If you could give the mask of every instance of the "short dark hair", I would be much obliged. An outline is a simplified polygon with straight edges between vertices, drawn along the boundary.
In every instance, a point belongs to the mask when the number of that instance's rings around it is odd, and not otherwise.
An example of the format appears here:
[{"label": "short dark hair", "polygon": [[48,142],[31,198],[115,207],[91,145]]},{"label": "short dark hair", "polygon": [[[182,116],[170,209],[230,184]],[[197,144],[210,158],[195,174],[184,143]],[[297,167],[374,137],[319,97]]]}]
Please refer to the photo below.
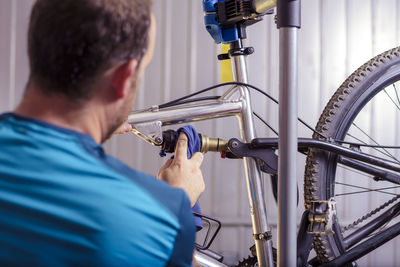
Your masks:
[{"label": "short dark hair", "polygon": [[28,36],[28,53],[31,73],[30,78],[44,93],[62,95],[74,100],[82,100],[90,98],[94,92],[87,90],[87,86],[97,75],[117,62],[134,58],[140,61],[144,54],[148,45],[148,39],[151,20],[151,0],[37,0],[32,9],[30,20]]}]

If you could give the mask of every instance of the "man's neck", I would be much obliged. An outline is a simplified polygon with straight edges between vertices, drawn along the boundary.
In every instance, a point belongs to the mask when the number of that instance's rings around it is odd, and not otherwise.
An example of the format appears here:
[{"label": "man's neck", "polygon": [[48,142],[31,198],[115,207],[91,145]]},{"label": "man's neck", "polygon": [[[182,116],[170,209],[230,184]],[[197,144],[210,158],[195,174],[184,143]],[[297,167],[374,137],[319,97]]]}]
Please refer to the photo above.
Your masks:
[{"label": "man's neck", "polygon": [[94,110],[89,104],[77,108],[68,100],[64,97],[60,96],[48,96],[34,88],[28,88],[22,101],[14,111],[17,114],[42,120],[58,126],[74,130],[92,136],[97,143],[100,143],[103,137],[100,115],[92,111]]}]

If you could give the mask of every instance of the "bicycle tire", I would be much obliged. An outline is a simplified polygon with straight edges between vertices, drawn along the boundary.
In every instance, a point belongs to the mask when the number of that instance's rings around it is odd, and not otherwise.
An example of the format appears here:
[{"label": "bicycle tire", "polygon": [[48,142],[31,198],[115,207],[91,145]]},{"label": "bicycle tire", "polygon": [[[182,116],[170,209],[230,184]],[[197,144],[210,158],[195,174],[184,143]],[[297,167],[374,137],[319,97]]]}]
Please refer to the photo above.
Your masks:
[{"label": "bicycle tire", "polygon": [[[323,111],[315,129],[326,137],[338,141],[346,139],[351,127],[353,131],[355,119],[359,117],[370,105],[374,105],[372,100],[377,98],[387,91],[388,86],[396,88],[395,83],[400,80],[400,46],[387,51],[375,57],[363,65],[350,75],[333,95]],[[310,202],[317,200],[327,200],[331,197],[334,197],[338,190],[339,185],[336,179],[338,162],[336,155],[316,149],[309,149],[306,164],[304,182],[304,196],[306,209],[310,207]],[[338,208],[337,207],[338,214],[334,223],[333,227],[336,234],[332,235],[315,235],[313,243],[319,261],[323,263],[330,261],[346,251],[343,241],[344,235],[342,234],[343,226]],[[320,135],[314,134],[313,139],[323,139]],[[339,178],[347,177],[346,174]],[[399,102],[400,107],[400,101],[397,95]]]}]

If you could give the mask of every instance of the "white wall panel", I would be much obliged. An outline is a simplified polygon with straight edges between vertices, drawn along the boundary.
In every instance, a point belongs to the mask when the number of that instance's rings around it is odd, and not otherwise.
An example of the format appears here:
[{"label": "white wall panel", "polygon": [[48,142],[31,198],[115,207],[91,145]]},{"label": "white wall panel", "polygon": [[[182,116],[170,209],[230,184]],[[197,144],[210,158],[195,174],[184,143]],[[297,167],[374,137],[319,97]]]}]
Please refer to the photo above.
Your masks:
[{"label": "white wall panel", "polygon": [[[298,101],[299,115],[313,127],[317,123],[320,113],[334,91],[350,73],[371,57],[400,43],[400,0],[303,0],[302,23],[299,39],[299,96]],[[219,49],[204,29],[202,5],[200,0],[182,0],[177,4],[171,0],[154,0],[154,11],[157,21],[157,41],[154,58],[143,79],[137,97],[135,108],[141,108],[167,101],[218,83],[219,67],[216,57]],[[217,154],[207,154],[203,164],[203,171],[207,188],[200,200],[204,213],[220,219],[225,227],[220,236],[213,246],[215,250],[226,254],[229,262],[233,263],[240,258],[247,256],[251,242],[251,228],[248,201],[242,163],[237,160],[220,159]],[[33,0],[0,0],[0,111],[10,110],[17,104],[22,95],[29,72],[26,51],[26,37],[29,14]],[[266,16],[263,21],[249,28],[247,45],[255,47],[255,53],[247,59],[249,66],[249,81],[278,99],[278,71],[279,53],[278,32],[272,16]],[[159,159],[157,148],[151,147],[132,135],[114,137],[105,146],[108,151],[133,167],[154,175],[166,159]],[[195,123],[198,132],[227,139],[240,136],[235,118]],[[398,266],[400,262],[397,252],[400,245],[398,240],[380,250],[384,257],[365,256],[360,262],[360,266],[380,266],[385,259],[385,266]],[[278,107],[257,93],[251,92],[252,99],[257,112],[278,131]],[[271,193],[269,177],[266,176],[265,183],[268,212],[268,220],[271,224],[273,233],[276,233],[277,210]],[[298,183],[302,199],[302,188],[304,157],[299,155],[298,164]],[[275,136],[272,132],[256,120],[258,136]],[[358,207],[345,202],[342,208],[345,213],[350,214]],[[309,137],[311,132],[299,125],[299,135]],[[399,127],[393,126],[392,132],[396,132],[395,136],[400,136]],[[303,208],[301,199],[298,209],[299,220]],[[380,131],[371,126],[369,131]],[[400,124],[400,116],[394,119]],[[372,114],[367,120],[374,121]],[[220,90],[212,94],[221,94]],[[374,206],[368,205],[366,210]]]},{"label": "white wall panel", "polygon": [[21,99],[23,93],[25,88],[29,73],[29,66],[27,58],[27,33],[28,29],[27,26],[29,22],[29,15],[33,0],[13,0],[14,5],[16,1],[16,21],[15,36],[16,40],[15,45],[15,78],[14,85],[15,83],[14,100],[14,106],[18,104],[19,99]]},{"label": "white wall panel", "polygon": [[13,102],[12,96],[14,89],[14,85],[15,77],[14,79],[15,67],[14,68],[15,60],[15,19],[16,21],[15,14],[16,9],[15,6],[15,2],[3,0],[0,3],[0,63],[0,111],[4,111],[8,110],[12,107],[11,102]]},{"label": "white wall panel", "polygon": [[346,60],[347,56],[346,45],[346,4],[347,0],[326,0],[321,2],[321,39],[320,71],[319,84],[320,105],[318,108],[318,113],[321,113],[331,96],[344,80],[346,75]]},{"label": "white wall panel", "polygon": [[[316,0],[302,2],[302,27],[299,32],[299,67],[299,78],[298,101],[298,114],[313,126],[316,124],[319,112],[319,92],[321,69],[320,63],[321,59],[321,15],[320,17],[322,1]],[[304,136],[311,133],[299,124],[299,128],[298,132],[299,136]]]},{"label": "white wall panel", "polygon": [[373,31],[372,22],[372,9],[371,0],[347,0],[345,9],[347,24],[347,65],[347,73],[348,75],[356,69],[362,64],[372,57],[373,51],[373,44],[372,35]]}]

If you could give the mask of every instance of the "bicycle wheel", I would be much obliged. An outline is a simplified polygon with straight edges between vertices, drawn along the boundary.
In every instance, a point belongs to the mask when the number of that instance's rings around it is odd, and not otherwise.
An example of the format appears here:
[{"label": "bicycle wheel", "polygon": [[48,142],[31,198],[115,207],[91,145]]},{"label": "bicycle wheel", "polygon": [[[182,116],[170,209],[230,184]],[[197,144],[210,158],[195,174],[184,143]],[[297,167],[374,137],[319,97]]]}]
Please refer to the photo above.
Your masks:
[{"label": "bicycle wheel", "polygon": [[[397,90],[400,86],[400,47],[385,52],[370,60],[354,72],[340,87],[334,94],[325,108],[315,129],[323,135],[347,146],[345,142],[361,143],[374,146],[361,146],[362,151],[400,165],[400,152],[398,148],[383,148],[378,146],[400,146],[400,94]],[[305,173],[304,195],[306,208],[310,208],[310,202],[317,200],[327,200],[331,197],[335,197],[337,215],[333,227],[335,234],[331,235],[316,235],[313,242],[319,261],[324,262],[330,261],[350,248],[346,240],[350,234],[364,226],[370,221],[386,209],[393,206],[399,199],[396,185],[390,182],[374,180],[372,176],[339,164],[337,155],[315,149],[310,149],[308,154]],[[390,223],[384,225],[374,233],[368,234],[364,240],[393,223],[397,219],[393,219]],[[320,135],[314,134],[313,139],[325,139]]]}]

